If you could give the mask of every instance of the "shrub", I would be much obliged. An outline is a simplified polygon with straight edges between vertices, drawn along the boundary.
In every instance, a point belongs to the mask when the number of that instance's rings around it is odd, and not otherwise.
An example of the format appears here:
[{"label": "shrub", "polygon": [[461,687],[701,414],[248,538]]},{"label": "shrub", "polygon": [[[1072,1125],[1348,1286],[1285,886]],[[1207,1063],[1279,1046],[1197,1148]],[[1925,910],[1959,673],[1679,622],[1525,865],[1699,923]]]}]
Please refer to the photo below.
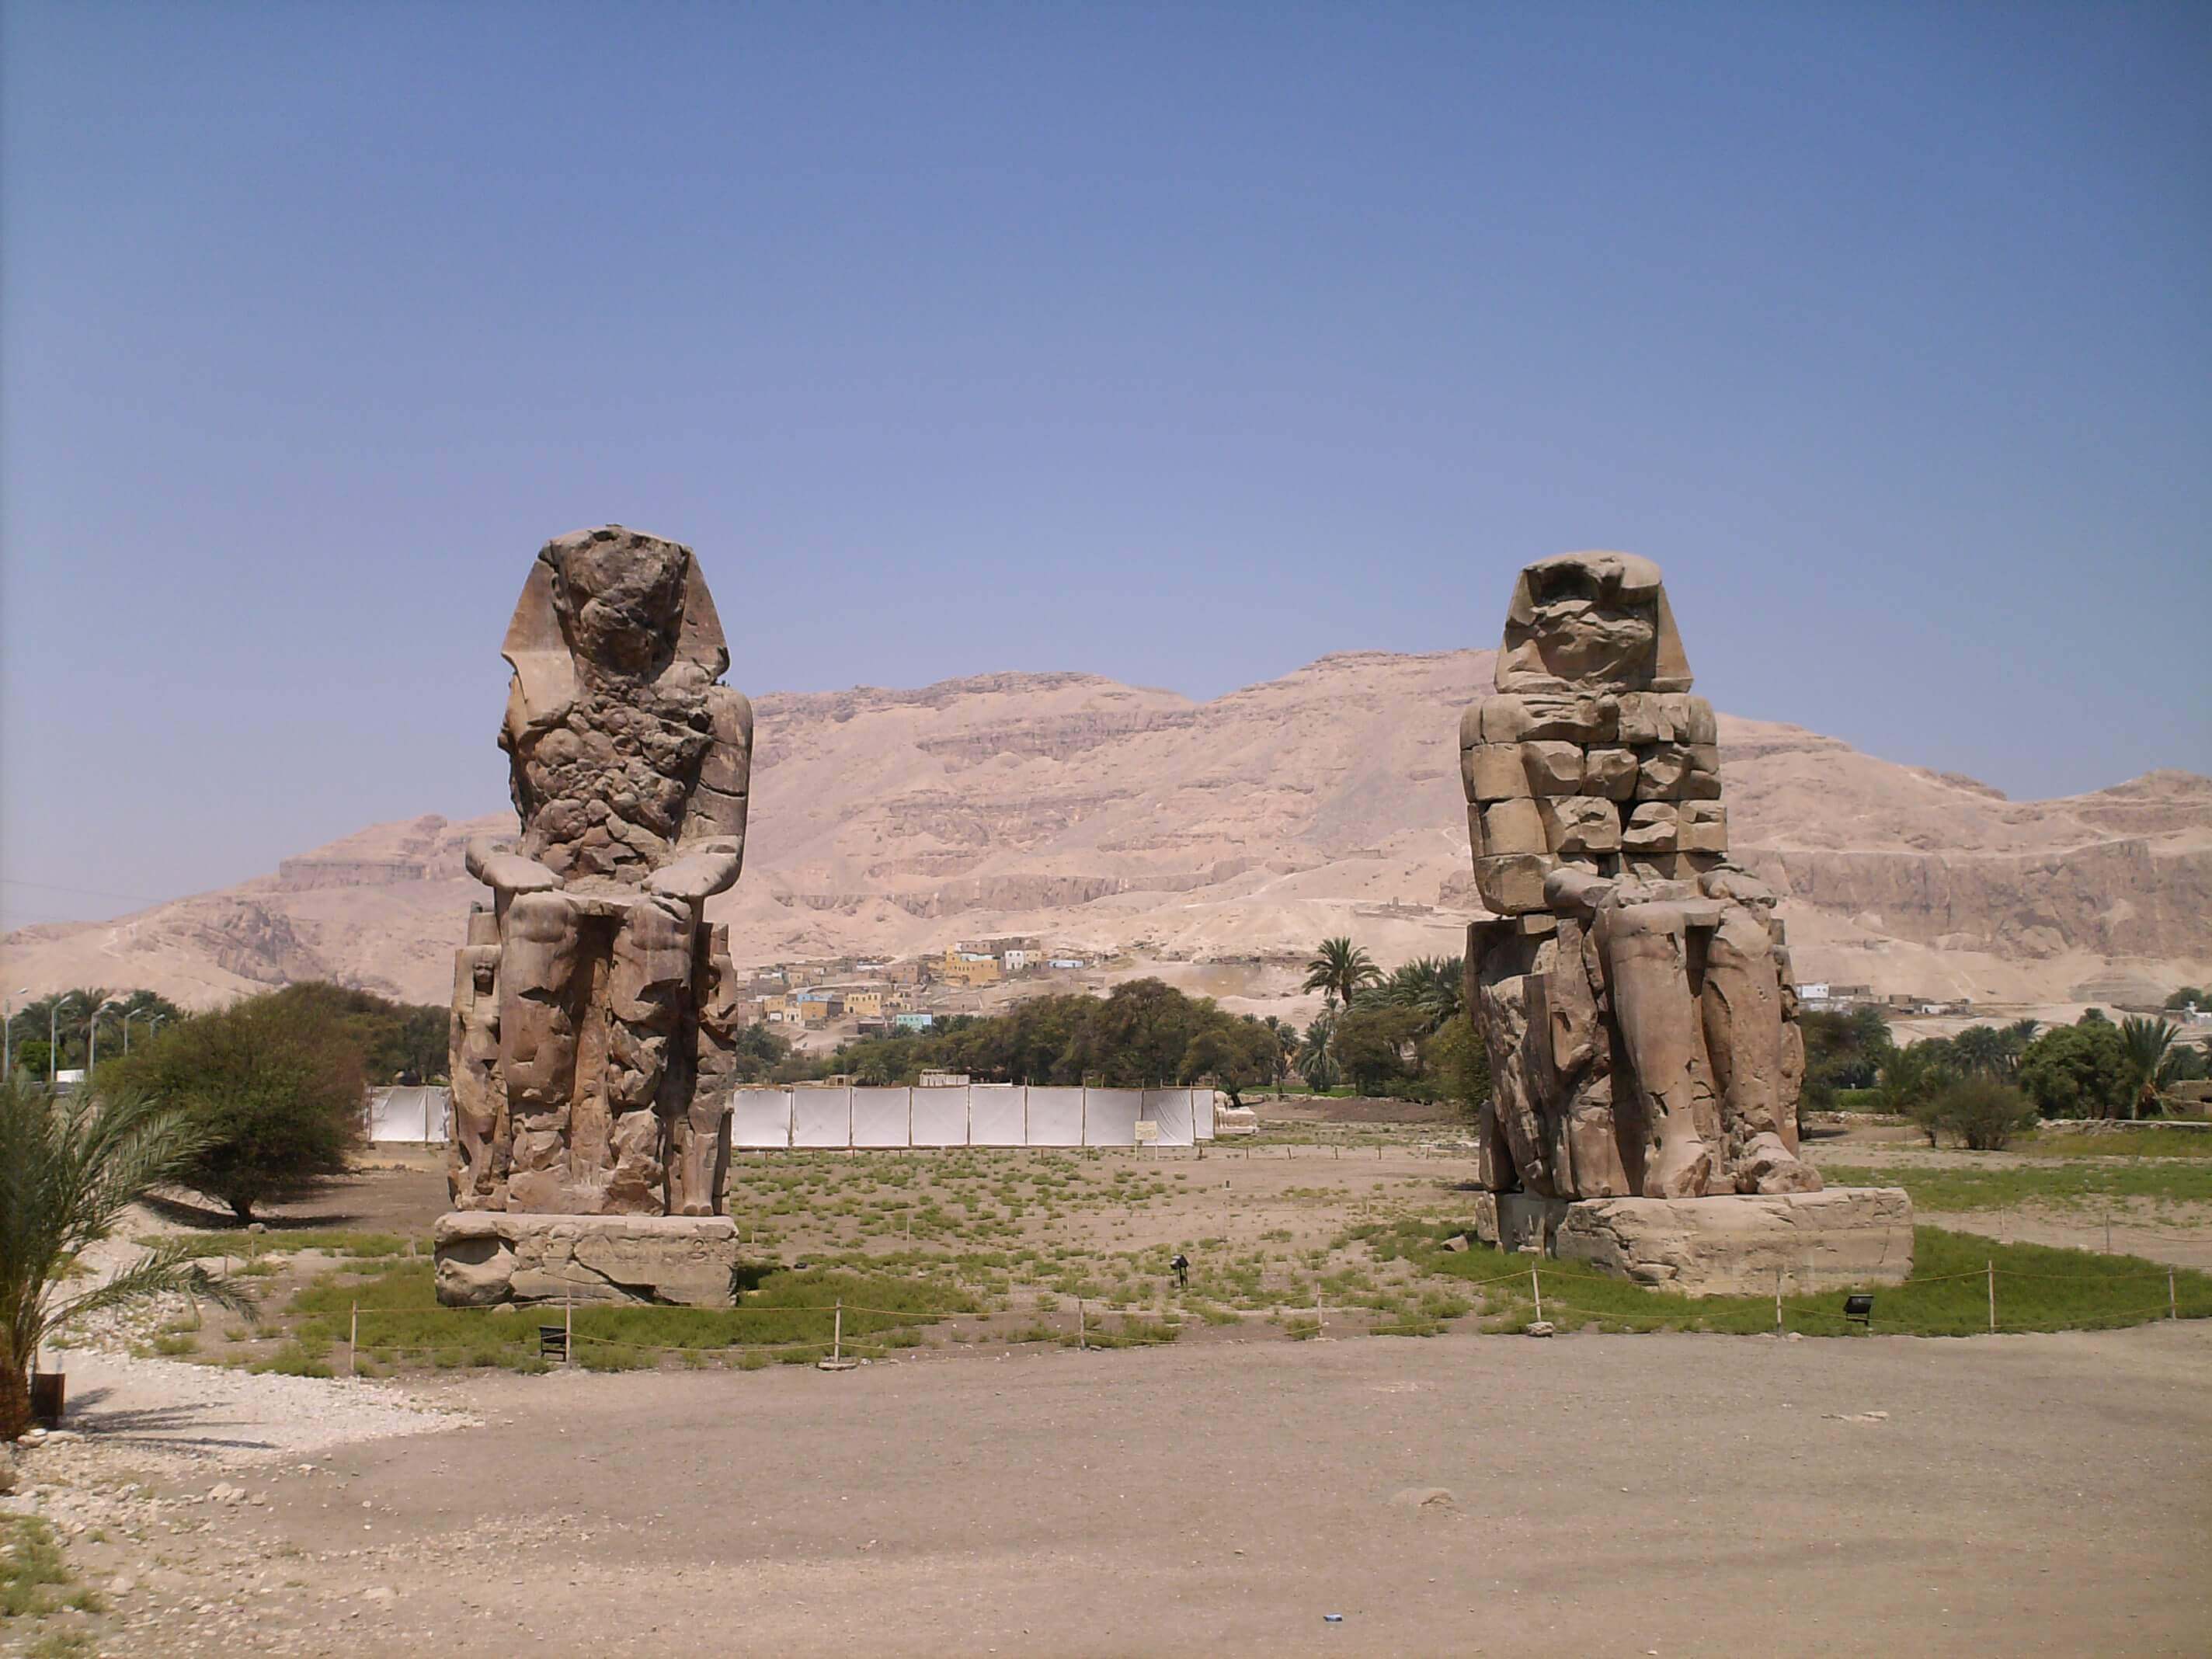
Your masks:
[{"label": "shrub", "polygon": [[2020,1059],[2017,1084],[2045,1117],[2111,1117],[2128,1109],[2137,1084],[2119,1030],[2108,1021],[2085,1019],[2081,1024],[2052,1028],[2030,1043]]},{"label": "shrub", "polygon": [[1984,1077],[1972,1077],[1951,1084],[1933,1097],[1927,1107],[1938,1126],[1955,1135],[1966,1148],[1979,1151],[2001,1151],[2036,1121],[2035,1107],[2020,1091]]},{"label": "shrub", "polygon": [[359,1142],[364,1097],[362,1056],[352,1036],[315,1001],[277,993],[239,1003],[224,1011],[179,1022],[102,1075],[119,1091],[159,1099],[178,1109],[202,1138],[200,1146],[176,1178],[228,1206],[241,1223],[252,1221],[253,1206],[305,1195],[346,1168],[347,1157]]}]

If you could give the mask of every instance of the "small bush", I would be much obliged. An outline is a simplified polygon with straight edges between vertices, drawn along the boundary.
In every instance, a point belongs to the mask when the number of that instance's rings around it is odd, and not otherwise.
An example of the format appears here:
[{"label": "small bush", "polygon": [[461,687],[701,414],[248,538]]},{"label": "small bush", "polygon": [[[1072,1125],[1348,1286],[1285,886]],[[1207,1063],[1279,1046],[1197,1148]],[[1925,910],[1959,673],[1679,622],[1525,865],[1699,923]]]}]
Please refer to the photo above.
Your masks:
[{"label": "small bush", "polygon": [[1970,1077],[1951,1084],[1934,1097],[1929,1106],[1937,1126],[1955,1135],[1966,1148],[1979,1151],[2001,1151],[2037,1121],[2035,1107],[2019,1090],[1984,1077]]}]

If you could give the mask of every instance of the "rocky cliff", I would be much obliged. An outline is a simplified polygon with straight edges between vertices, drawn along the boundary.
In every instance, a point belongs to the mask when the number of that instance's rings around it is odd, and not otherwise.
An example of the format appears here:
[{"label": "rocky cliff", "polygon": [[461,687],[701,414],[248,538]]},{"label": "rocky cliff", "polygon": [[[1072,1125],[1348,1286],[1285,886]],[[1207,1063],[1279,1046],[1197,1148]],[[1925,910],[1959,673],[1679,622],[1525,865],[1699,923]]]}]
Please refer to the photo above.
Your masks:
[{"label": "rocky cliff", "polygon": [[[760,696],[751,838],[744,883],[714,906],[742,960],[922,951],[980,933],[1037,933],[1077,951],[1181,963],[1284,962],[1326,933],[1352,932],[1385,961],[1455,950],[1473,899],[1455,744],[1458,708],[1489,683],[1489,652],[1341,654],[1206,703],[1079,674],[994,675],[918,689]],[[2045,1003],[2203,980],[2212,968],[2212,780],[2168,771],[2069,800],[2014,802],[1974,780],[1891,763],[1797,727],[1723,716],[1723,769],[1737,854],[1785,891],[1799,975],[1931,994]],[[305,976],[327,976],[416,1000],[442,1000],[473,886],[460,869],[461,843],[500,822],[423,817],[377,826],[283,863],[274,875],[108,922],[28,928],[5,940],[16,983],[145,985],[194,1003]],[[1234,992],[1252,1006],[1290,1001],[1288,969],[1237,981]],[[501,769],[486,709],[485,767]]]}]

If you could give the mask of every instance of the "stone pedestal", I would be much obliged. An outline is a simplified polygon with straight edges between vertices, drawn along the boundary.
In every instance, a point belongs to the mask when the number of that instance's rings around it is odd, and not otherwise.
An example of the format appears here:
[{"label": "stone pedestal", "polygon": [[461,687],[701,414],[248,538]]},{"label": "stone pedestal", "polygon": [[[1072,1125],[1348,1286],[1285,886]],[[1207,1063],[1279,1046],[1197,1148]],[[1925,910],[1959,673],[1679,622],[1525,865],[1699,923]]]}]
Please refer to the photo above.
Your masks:
[{"label": "stone pedestal", "polygon": [[482,1307],[501,1304],[641,1303],[724,1308],[732,1305],[731,1280],[738,1257],[735,1224],[730,1218],[555,1214],[480,1211],[448,1212],[433,1231],[437,1295],[444,1305]]},{"label": "stone pedestal", "polygon": [[1914,1241],[1911,1205],[1902,1188],[1832,1188],[1814,1193],[1683,1199],[1607,1198],[1566,1201],[1518,1193],[1479,1194],[1474,1231],[1479,1239],[1508,1251],[1531,1250],[1561,1260],[1587,1262],[1610,1274],[1656,1288],[1691,1296],[1771,1294],[1779,1270],[1786,1293],[1852,1290],[1903,1283],[1911,1272]]}]

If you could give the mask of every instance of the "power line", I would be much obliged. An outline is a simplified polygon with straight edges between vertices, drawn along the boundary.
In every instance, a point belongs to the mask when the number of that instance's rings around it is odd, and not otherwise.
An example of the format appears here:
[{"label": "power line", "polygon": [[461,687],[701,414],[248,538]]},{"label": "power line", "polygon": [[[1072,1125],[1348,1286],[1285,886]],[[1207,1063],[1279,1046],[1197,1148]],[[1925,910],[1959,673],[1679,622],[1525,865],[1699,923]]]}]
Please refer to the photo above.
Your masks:
[{"label": "power line", "polygon": [[124,899],[149,903],[159,903],[166,901],[151,896],[118,892],[109,890],[94,890],[0,877],[0,884],[85,896]]}]

